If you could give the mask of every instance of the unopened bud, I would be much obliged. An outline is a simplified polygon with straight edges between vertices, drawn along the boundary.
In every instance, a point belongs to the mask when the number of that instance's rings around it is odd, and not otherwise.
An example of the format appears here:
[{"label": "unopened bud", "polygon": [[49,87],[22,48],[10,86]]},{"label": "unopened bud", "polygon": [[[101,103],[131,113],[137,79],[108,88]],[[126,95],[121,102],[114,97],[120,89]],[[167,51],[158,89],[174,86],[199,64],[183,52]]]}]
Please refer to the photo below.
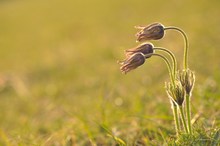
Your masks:
[{"label": "unopened bud", "polygon": [[153,47],[154,47],[153,44],[149,43],[144,43],[140,45],[134,48],[133,48],[126,50],[125,49],[125,53],[127,57],[132,55],[136,53],[143,53],[146,57],[147,58],[151,57],[151,54],[154,52]]},{"label": "unopened bud", "polygon": [[183,87],[185,88],[186,94],[190,95],[193,89],[195,81],[195,76],[194,71],[193,73],[190,69],[186,69],[188,70],[179,71],[177,76]]},{"label": "unopened bud", "polygon": [[126,74],[128,72],[135,69],[143,64],[144,64],[145,60],[145,58],[144,54],[140,53],[136,53],[130,56],[125,60],[121,62],[118,63],[123,66],[120,67],[121,72]]},{"label": "unopened bud", "polygon": [[141,26],[136,26],[137,29],[142,29],[136,34],[137,40],[137,42],[145,41],[150,40],[156,40],[161,39],[164,35],[164,26],[162,24],[158,23],[155,23],[151,24],[145,27]]},{"label": "unopened bud", "polygon": [[180,82],[176,81],[175,84],[175,86],[170,83],[168,83],[166,84],[166,88],[168,96],[172,99],[172,101],[176,103],[177,105],[182,106],[183,103],[185,99],[185,91],[183,87]]}]

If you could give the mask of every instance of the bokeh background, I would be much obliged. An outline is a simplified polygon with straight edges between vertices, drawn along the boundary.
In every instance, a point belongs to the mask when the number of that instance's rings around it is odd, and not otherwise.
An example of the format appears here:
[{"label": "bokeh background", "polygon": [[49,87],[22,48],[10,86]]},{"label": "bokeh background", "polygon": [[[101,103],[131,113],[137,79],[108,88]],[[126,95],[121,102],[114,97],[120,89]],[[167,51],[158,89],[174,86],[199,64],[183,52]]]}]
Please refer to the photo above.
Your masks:
[{"label": "bokeh background", "polygon": [[[155,57],[150,59],[141,67],[126,75],[121,74],[117,60],[124,60],[124,50],[139,45],[135,41],[135,25],[145,25],[155,22],[160,22],[166,26],[177,26],[183,29],[188,35],[190,44],[189,55],[189,67],[196,72],[196,83],[192,101],[193,106],[192,111],[194,116],[199,114],[201,119],[205,119],[208,126],[212,123],[219,125],[219,119],[220,115],[218,107],[220,103],[219,97],[220,69],[219,49],[220,33],[220,0],[170,0],[166,1],[156,0],[152,1],[146,0],[113,0],[109,1],[97,0],[90,1],[86,0],[0,0],[0,145],[27,145],[63,145],[71,139],[75,144],[84,145],[95,143],[106,144],[110,141],[115,141],[110,137],[106,137],[106,133],[99,125],[105,125],[117,135],[126,141],[134,141],[135,137],[142,129],[147,128],[153,130],[166,129],[168,134],[174,132],[171,108],[164,89],[164,82],[168,80],[167,68],[162,60]],[[180,34],[174,31],[167,31],[166,36],[163,40],[151,42],[156,46],[162,46],[168,48],[174,52],[181,68],[183,52],[183,40]]]}]

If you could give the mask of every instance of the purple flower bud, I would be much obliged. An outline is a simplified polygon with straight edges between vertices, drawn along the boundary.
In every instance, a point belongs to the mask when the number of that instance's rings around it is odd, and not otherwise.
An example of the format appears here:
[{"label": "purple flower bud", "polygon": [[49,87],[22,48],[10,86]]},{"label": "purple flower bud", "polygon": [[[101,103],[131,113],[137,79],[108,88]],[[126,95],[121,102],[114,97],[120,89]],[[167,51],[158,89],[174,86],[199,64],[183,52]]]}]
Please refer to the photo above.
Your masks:
[{"label": "purple flower bud", "polygon": [[143,64],[144,64],[145,60],[145,55],[142,53],[136,53],[132,55],[128,57],[128,58],[121,62],[119,62],[121,66],[120,69],[122,72],[122,73],[126,73],[125,74],[130,71],[134,69],[135,69]]},{"label": "purple flower bud", "polygon": [[158,23],[155,23],[151,24],[145,27],[141,26],[136,26],[137,29],[142,29],[136,34],[137,40],[137,42],[145,41],[150,40],[156,40],[161,39],[164,35],[164,26],[162,24]]},{"label": "purple flower bud", "polygon": [[[126,50],[125,51],[126,56],[128,57],[136,53],[143,53],[145,56],[145,58],[148,58],[152,56],[151,54],[154,52],[153,47],[154,47],[153,44],[149,43],[144,43],[136,47]],[[148,55],[150,56],[147,56]]]}]

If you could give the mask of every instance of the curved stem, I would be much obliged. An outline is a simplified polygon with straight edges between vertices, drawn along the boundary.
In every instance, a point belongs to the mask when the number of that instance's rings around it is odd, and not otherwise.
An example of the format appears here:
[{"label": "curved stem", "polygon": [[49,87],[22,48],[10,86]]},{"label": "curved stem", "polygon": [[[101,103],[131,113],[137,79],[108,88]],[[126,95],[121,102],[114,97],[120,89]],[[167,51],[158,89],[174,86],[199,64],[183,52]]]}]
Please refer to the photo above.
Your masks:
[{"label": "curved stem", "polygon": [[171,26],[167,27],[165,27],[164,30],[167,30],[172,29],[177,31],[181,33],[184,38],[185,45],[184,47],[184,51],[183,66],[184,70],[186,70],[188,67],[188,49],[189,47],[188,38],[185,32],[181,29],[177,27]]},{"label": "curved stem", "polygon": [[176,77],[177,63],[175,56],[171,51],[165,48],[160,47],[156,47],[152,49],[157,50],[158,50],[166,52],[168,55],[169,53],[170,58],[171,57],[173,64],[173,76]]},{"label": "curved stem", "polygon": [[175,84],[174,80],[175,82],[174,77],[172,74],[172,70],[169,60],[164,56],[160,54],[153,53],[151,54],[146,55],[148,56],[149,55],[161,57],[165,62],[168,68],[169,74],[173,85],[175,85]]},{"label": "curved stem", "polygon": [[183,107],[181,106],[179,106],[179,110],[180,110],[181,117],[186,134],[187,132],[188,134],[188,131],[186,121],[183,110]]}]

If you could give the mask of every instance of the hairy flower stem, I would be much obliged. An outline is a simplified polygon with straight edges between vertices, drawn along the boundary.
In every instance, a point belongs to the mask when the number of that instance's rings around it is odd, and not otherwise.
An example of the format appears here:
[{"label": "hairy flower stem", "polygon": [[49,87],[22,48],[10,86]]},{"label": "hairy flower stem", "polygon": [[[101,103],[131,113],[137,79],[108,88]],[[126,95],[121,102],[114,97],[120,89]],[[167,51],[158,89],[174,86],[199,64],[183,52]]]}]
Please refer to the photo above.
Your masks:
[{"label": "hairy flower stem", "polygon": [[175,80],[173,75],[172,74],[172,70],[169,60],[164,56],[160,54],[153,53],[150,55],[155,56],[157,56],[162,58],[165,62],[168,68],[169,73],[170,77],[171,80],[173,85],[175,86],[175,81],[174,83]]},{"label": "hairy flower stem", "polygon": [[188,133],[188,131],[186,121],[183,110],[183,108],[184,107],[180,106],[179,107],[180,112],[183,125],[184,128],[186,133]]},{"label": "hairy flower stem", "polygon": [[188,49],[189,47],[188,38],[185,32],[181,29],[177,27],[169,26],[170,27],[165,27],[164,30],[167,30],[172,29],[177,31],[181,33],[184,38],[185,45],[184,48],[184,52],[183,63],[183,67],[185,71],[188,67]]},{"label": "hairy flower stem", "polygon": [[152,49],[157,50],[159,50],[165,52],[171,57],[173,65],[173,76],[176,77],[177,63],[175,56],[171,51],[165,48],[159,47],[155,47]]},{"label": "hairy flower stem", "polygon": [[180,131],[179,119],[178,114],[178,110],[177,112],[178,109],[174,102],[171,100],[171,105],[173,112],[175,124],[175,126],[177,137],[179,135]]},{"label": "hairy flower stem", "polygon": [[192,134],[191,121],[191,116],[190,103],[190,95],[188,94],[186,94],[186,112],[188,125],[188,129],[190,134]]}]

